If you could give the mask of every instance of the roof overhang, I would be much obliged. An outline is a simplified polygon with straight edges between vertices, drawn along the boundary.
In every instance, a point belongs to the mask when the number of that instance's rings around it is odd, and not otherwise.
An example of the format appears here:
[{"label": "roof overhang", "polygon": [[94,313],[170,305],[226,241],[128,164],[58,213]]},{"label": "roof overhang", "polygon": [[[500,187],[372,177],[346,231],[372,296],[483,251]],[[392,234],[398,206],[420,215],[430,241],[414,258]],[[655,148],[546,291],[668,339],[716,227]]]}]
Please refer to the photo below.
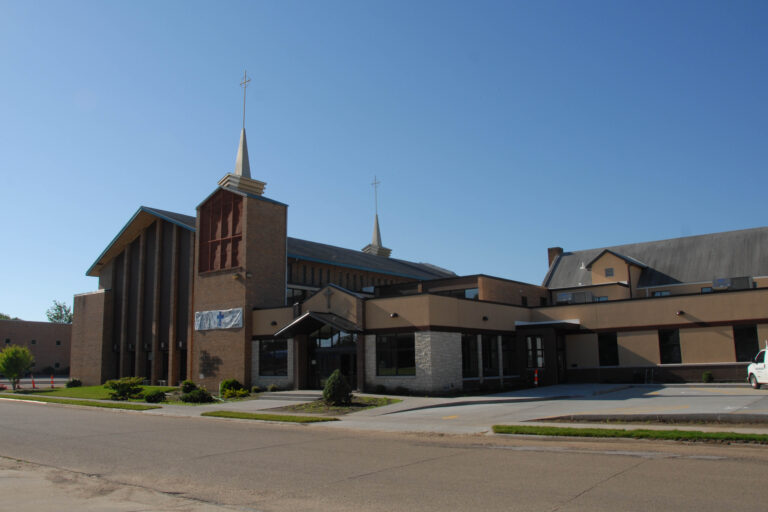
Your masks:
[{"label": "roof overhang", "polygon": [[567,319],[565,320],[558,320],[535,322],[515,321],[515,325],[516,329],[531,329],[552,328],[560,330],[570,330],[577,331],[581,329],[580,319]]},{"label": "roof overhang", "polygon": [[326,325],[328,325],[340,331],[351,332],[363,332],[356,324],[334,314],[308,311],[291,322],[276,332],[273,336],[283,338],[291,338],[298,334],[309,334]]}]

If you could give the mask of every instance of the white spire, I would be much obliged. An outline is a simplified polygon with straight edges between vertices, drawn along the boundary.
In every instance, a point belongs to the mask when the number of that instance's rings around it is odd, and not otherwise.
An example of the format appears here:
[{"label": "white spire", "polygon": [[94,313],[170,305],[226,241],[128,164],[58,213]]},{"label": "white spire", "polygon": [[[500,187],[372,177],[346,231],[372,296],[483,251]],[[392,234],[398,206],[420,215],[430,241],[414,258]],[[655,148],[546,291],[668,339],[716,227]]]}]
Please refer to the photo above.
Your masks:
[{"label": "white spire", "polygon": [[241,176],[247,178],[251,178],[248,152],[247,147],[246,133],[244,127],[242,130],[237,154],[234,175]]},{"label": "white spire", "polygon": [[371,245],[380,247],[382,246],[380,230],[379,225],[378,216],[376,213],[375,218],[374,230],[373,232],[372,243]]}]

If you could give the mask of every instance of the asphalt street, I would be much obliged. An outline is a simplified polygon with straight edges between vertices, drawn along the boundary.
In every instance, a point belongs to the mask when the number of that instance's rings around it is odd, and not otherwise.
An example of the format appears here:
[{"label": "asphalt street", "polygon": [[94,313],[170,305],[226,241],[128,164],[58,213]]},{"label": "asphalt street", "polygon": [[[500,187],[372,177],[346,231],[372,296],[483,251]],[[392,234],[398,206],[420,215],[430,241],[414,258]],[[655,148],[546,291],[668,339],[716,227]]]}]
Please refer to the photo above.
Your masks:
[{"label": "asphalt street", "polygon": [[656,510],[697,511],[762,508],[763,471],[768,464],[768,450],[763,446],[688,444],[644,441],[582,441],[521,438],[479,434],[462,435],[368,432],[320,425],[304,426],[102,410],[1,400],[0,409],[0,495],[18,511],[79,510],[212,510],[284,511],[289,510],[404,510],[639,511]]}]

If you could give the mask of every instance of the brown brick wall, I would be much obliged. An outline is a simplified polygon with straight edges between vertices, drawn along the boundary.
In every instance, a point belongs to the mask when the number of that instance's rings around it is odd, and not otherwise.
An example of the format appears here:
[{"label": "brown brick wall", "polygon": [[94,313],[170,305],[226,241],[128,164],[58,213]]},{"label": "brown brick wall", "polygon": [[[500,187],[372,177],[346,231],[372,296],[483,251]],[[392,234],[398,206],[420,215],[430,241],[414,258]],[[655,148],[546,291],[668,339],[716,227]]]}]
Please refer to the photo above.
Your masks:
[{"label": "brown brick wall", "polygon": [[[65,371],[69,367],[72,326],[68,324],[61,324],[46,322],[34,322],[18,320],[0,320],[0,351],[11,344],[29,348],[35,359],[34,372],[39,373],[48,366],[55,368],[56,364],[60,364],[57,371]],[[59,341],[59,346],[55,343]]]}]

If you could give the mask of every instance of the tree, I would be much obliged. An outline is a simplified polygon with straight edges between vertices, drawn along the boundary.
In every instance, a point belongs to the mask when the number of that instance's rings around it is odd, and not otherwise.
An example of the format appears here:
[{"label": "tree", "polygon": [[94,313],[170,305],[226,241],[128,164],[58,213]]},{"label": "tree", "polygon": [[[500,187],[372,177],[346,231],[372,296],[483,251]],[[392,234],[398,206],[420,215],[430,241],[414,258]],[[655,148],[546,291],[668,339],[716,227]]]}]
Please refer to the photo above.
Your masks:
[{"label": "tree", "polygon": [[11,383],[14,390],[18,388],[18,384],[21,377],[29,371],[34,364],[34,357],[28,348],[15,345],[11,345],[0,352],[0,371]]},{"label": "tree", "polygon": [[19,320],[19,318],[17,317],[12,317],[6,314],[0,312],[0,320]]},{"label": "tree", "polygon": [[72,323],[73,316],[72,309],[65,303],[54,300],[52,306],[46,311],[46,315],[49,321],[55,323]]},{"label": "tree", "polygon": [[327,379],[323,392],[323,397],[325,402],[330,405],[347,405],[351,403],[351,387],[342,373],[337,369]]}]

